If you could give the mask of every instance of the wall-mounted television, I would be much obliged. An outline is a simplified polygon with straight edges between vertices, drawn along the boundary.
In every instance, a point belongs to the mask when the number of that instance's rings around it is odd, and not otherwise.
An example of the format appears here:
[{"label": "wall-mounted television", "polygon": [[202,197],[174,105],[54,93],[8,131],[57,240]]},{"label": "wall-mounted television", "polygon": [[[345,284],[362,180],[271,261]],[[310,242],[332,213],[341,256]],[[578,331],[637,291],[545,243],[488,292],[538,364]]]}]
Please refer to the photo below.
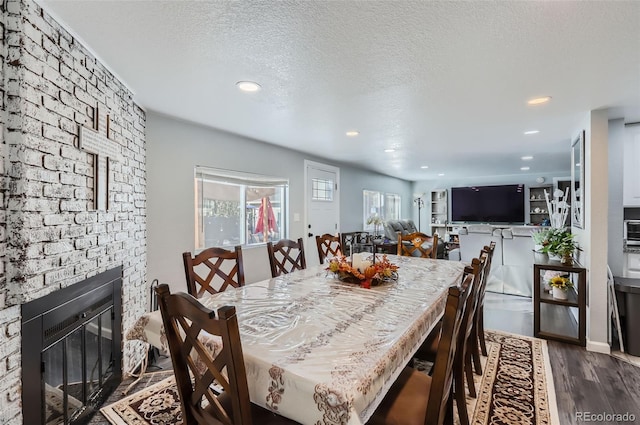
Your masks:
[{"label": "wall-mounted television", "polygon": [[509,223],[520,224],[525,223],[525,190],[523,184],[513,185],[482,186],[460,187],[451,188],[451,207],[452,211],[451,220],[455,222]]}]

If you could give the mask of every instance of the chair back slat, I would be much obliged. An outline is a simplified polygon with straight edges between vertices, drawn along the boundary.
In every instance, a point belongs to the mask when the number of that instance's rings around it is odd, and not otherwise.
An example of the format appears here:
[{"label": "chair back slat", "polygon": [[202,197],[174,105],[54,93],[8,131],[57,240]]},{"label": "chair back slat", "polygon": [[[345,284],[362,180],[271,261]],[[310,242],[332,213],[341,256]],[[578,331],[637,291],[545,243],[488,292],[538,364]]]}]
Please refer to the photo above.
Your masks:
[{"label": "chair back slat", "polygon": [[206,249],[194,256],[189,252],[183,253],[183,262],[184,266],[188,292],[193,296],[200,299],[206,292],[214,294],[226,290],[228,286],[237,287],[244,286],[244,272],[241,246],[236,246],[233,251],[215,247]]},{"label": "chair back slat", "polygon": [[347,256],[351,255],[351,246],[354,244],[361,244],[370,243],[371,236],[368,232],[362,231],[356,231],[354,232],[345,232],[340,234],[341,245],[343,250],[343,254]]},{"label": "chair back slat", "polygon": [[316,236],[316,241],[318,252],[320,264],[324,264],[325,258],[330,258],[344,255],[343,252],[339,236],[335,236],[330,234],[325,234],[321,236]]},{"label": "chair back slat", "polygon": [[482,254],[480,259],[476,258],[472,259],[471,265],[465,268],[465,276],[470,274],[473,278],[473,283],[468,297],[462,324],[461,327],[460,340],[461,342],[466,341],[471,333],[473,321],[475,316],[479,298],[479,292],[486,267],[487,262],[487,258],[486,254]]},{"label": "chair back slat", "polygon": [[[215,312],[206,308],[191,295],[183,293],[171,294],[167,285],[163,284],[156,289],[158,296],[165,331],[170,351],[185,424],[251,425],[251,407],[236,312],[234,307],[226,306],[219,309]],[[214,349],[206,346],[200,341],[199,336],[203,333],[220,337],[222,343]],[[225,396],[230,402],[221,402],[212,388],[214,381],[223,387]],[[208,406],[203,408],[203,402],[206,398]]]},{"label": "chair back slat", "polygon": [[[415,232],[406,235],[398,234],[398,247],[397,254],[401,256],[418,256],[414,254],[419,252],[419,257],[426,258],[431,258],[435,259],[437,255],[438,235],[434,234],[432,237],[420,232]],[[431,242],[431,247],[426,247],[424,243]]]},{"label": "chair back slat", "polygon": [[306,263],[303,240],[300,238],[296,241],[285,239],[278,241],[275,245],[271,242],[267,243],[267,248],[270,264],[272,277],[276,277],[282,274],[287,274],[295,270],[301,270],[306,269]]},{"label": "chair back slat", "polygon": [[492,241],[489,246],[485,246],[481,252],[482,254],[486,256],[486,263],[482,275],[478,292],[478,297],[477,306],[478,314],[476,314],[476,321],[479,320],[479,314],[483,312],[484,301],[485,297],[487,281],[490,273],[492,263],[492,259],[496,244]]},{"label": "chair back slat", "polygon": [[456,352],[459,348],[457,341],[467,300],[473,285],[473,275],[467,275],[463,282],[461,287],[454,286],[449,288],[445,311],[442,321],[441,334],[432,375],[432,380],[427,408],[425,424],[443,424],[453,390],[453,369]]}]

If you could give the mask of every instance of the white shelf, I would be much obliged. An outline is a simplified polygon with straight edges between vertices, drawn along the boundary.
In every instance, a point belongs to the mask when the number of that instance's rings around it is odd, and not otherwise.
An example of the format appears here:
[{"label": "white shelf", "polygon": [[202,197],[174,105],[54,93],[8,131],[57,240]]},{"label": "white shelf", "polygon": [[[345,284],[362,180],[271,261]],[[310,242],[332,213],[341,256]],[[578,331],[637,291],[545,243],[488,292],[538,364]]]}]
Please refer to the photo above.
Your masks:
[{"label": "white shelf", "polygon": [[433,234],[436,228],[444,227],[448,219],[448,190],[435,190],[430,193],[431,209],[430,215],[430,219],[431,233]]}]

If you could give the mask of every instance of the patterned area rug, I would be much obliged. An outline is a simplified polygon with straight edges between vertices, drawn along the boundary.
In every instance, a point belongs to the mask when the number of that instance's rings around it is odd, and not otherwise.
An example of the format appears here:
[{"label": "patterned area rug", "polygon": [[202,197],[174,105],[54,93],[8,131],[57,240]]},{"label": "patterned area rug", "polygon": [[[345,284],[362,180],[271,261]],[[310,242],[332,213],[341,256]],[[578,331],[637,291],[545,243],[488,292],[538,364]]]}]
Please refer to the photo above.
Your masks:
[{"label": "patterned area rug", "polygon": [[[470,424],[477,425],[554,425],[559,423],[551,370],[548,358],[546,341],[539,339],[492,331],[485,333],[488,346],[488,358],[482,358],[483,376],[476,376],[475,383],[478,396],[475,400],[467,396],[467,408],[472,419]],[[101,409],[101,413],[114,425],[181,425],[181,416],[179,400],[173,375],[157,383]]]},{"label": "patterned area rug", "polygon": [[559,424],[559,419],[552,375],[546,340],[527,337],[489,330],[486,334],[488,353],[480,384],[475,386],[478,393],[474,409],[471,423],[475,425],[502,425],[528,425]]}]

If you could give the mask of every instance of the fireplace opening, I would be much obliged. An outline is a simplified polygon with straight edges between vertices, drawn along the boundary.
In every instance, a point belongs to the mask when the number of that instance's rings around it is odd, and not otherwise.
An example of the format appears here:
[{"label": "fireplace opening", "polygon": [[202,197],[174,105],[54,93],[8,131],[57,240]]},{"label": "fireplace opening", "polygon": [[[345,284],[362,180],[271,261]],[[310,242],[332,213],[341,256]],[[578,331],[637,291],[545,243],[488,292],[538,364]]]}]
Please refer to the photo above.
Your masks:
[{"label": "fireplace opening", "polygon": [[22,305],[22,349],[23,415],[24,423],[48,425],[61,424],[82,424],[88,422],[121,381],[121,341],[121,306],[122,266],[105,272],[26,304]]}]

